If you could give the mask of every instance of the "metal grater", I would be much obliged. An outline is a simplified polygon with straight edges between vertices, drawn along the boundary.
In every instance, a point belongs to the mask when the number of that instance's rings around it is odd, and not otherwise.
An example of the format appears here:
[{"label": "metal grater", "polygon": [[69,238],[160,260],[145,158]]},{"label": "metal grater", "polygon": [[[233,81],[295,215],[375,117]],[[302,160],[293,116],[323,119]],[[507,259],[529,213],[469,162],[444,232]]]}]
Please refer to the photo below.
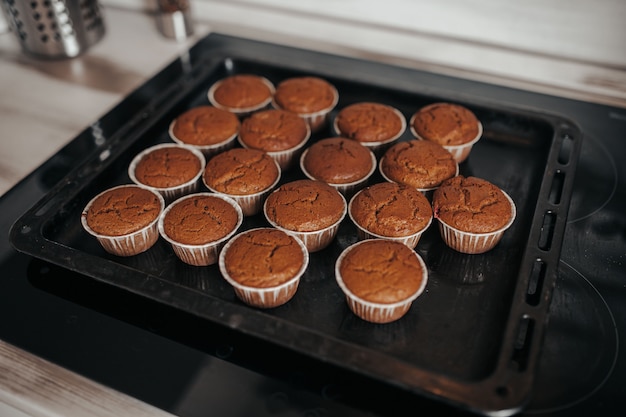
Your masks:
[{"label": "metal grater", "polygon": [[97,0],[0,0],[10,26],[20,43],[24,51],[37,57],[58,58],[64,58],[75,57],[83,52],[90,46],[98,42],[105,35],[105,28],[104,23]]}]

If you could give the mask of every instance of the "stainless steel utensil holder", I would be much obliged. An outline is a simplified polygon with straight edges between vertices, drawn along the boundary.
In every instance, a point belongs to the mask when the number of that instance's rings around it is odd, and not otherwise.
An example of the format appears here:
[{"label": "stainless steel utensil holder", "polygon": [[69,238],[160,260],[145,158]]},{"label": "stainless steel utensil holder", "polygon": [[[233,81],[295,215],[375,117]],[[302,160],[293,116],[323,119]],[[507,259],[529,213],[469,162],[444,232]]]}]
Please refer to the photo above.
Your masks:
[{"label": "stainless steel utensil holder", "polygon": [[54,58],[66,58],[75,57],[100,40],[105,35],[105,26],[97,0],[0,0],[11,29],[16,36],[23,50],[27,53],[37,57]]}]

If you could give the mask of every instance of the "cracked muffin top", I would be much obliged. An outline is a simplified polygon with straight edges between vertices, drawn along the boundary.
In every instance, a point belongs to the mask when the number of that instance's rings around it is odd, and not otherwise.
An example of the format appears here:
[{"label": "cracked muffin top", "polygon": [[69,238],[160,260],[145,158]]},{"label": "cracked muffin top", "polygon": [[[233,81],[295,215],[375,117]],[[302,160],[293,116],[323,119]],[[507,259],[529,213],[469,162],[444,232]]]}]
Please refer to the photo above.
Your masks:
[{"label": "cracked muffin top", "polygon": [[147,149],[137,162],[134,168],[134,174],[137,180],[142,184],[152,187],[163,189],[174,187],[185,184],[195,179],[203,168],[203,162],[198,155],[191,150],[182,146],[172,145],[157,146]]},{"label": "cracked muffin top", "polygon": [[282,110],[271,109],[257,112],[246,118],[242,123],[239,135],[240,142],[246,147],[261,150],[267,152],[276,152],[291,149],[301,144],[308,139],[310,132],[306,121],[294,113]]},{"label": "cracked muffin top", "polygon": [[466,232],[477,233],[487,233],[495,231],[507,225],[513,215],[511,204],[500,188],[484,179],[473,177],[457,176],[444,182],[433,194],[433,208],[434,216],[452,227]]},{"label": "cracked muffin top", "polygon": [[159,198],[155,193],[147,189],[132,185],[114,187],[103,192],[92,201],[85,215],[87,224],[95,233],[107,236],[121,236],[136,232],[148,226],[158,218],[163,208]]},{"label": "cracked muffin top", "polygon": [[380,103],[366,102],[351,104],[339,111],[334,124],[342,136],[362,142],[384,142],[396,138],[404,132],[405,127],[404,116],[392,107]]},{"label": "cracked muffin top", "polygon": [[293,181],[282,185],[268,196],[265,203],[265,213],[268,220],[286,229],[301,232],[308,232],[317,231],[331,226],[343,218],[346,208],[346,203],[339,191],[324,182],[306,179]]},{"label": "cracked muffin top", "polygon": [[331,184],[345,184],[354,182],[363,179],[374,169],[375,161],[370,151],[358,142],[353,140],[340,137],[333,137],[319,140],[308,148],[302,162],[303,167],[310,176],[316,179]]},{"label": "cracked muffin top", "polygon": [[349,207],[350,216],[354,222],[364,229],[376,235],[387,237],[397,237],[408,236],[421,231],[428,226],[432,218],[432,210],[429,202],[424,194],[412,187],[390,182],[385,182],[372,185],[363,189],[352,198]]},{"label": "cracked muffin top", "polygon": [[423,190],[433,189],[439,186],[441,182],[456,175],[458,166],[451,153],[438,144],[423,140],[412,140],[397,143],[385,152],[380,165],[381,174],[391,181],[411,186]]},{"label": "cracked muffin top", "polygon": [[274,87],[271,82],[263,77],[251,74],[240,74],[227,77],[217,82],[212,88],[210,92],[210,99],[217,105],[229,110],[246,109],[252,109],[265,106],[270,102],[274,91]]},{"label": "cracked muffin top", "polygon": [[266,288],[278,286],[297,276],[301,270],[305,261],[305,256],[302,246],[297,242],[295,237],[277,229],[269,228],[259,228],[239,234],[230,243],[224,255],[224,266],[230,278],[245,286],[260,288]]},{"label": "cracked muffin top", "polygon": [[334,107],[337,101],[338,95],[336,88],[327,81],[321,78],[310,76],[304,76],[302,77],[295,77],[284,80],[277,85],[274,97],[274,102],[278,108],[298,114],[303,115],[324,111]]},{"label": "cracked muffin top", "polygon": [[240,126],[240,122],[236,115],[230,112],[211,106],[199,106],[190,109],[178,116],[173,122],[171,128],[171,135],[181,143],[197,146],[206,146],[215,145],[226,141],[232,138],[238,133]]},{"label": "cracked muffin top", "polygon": [[479,132],[479,122],[473,112],[462,106],[450,103],[435,103],[424,107],[417,111],[411,118],[411,126],[414,132],[419,138],[435,142],[441,145],[446,146],[462,145],[475,139]]},{"label": "cracked muffin top", "polygon": [[415,252],[402,243],[381,239],[370,239],[359,243],[346,252],[339,265],[339,273],[346,288],[356,296],[369,302],[389,304],[405,300],[419,292],[424,283],[424,276],[422,266]]},{"label": "cracked muffin top", "polygon": [[170,239],[182,244],[195,245],[201,245],[217,241],[225,237],[237,227],[239,219],[238,213],[235,207],[227,201],[219,197],[205,193],[190,195],[175,201],[165,212],[163,220],[163,228],[165,233]]},{"label": "cracked muffin top", "polygon": [[219,154],[210,159],[206,166],[203,176],[205,184],[212,189],[218,192],[234,195],[250,195],[269,189],[276,181],[280,174],[279,165],[266,153],[259,150],[244,148],[234,148]]}]

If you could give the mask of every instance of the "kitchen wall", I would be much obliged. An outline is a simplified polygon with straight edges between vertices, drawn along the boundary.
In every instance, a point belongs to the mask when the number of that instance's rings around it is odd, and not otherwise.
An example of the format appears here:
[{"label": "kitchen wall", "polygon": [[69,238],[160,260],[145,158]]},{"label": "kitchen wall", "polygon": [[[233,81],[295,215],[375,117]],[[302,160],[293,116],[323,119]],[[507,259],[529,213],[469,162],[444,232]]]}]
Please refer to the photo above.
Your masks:
[{"label": "kitchen wall", "polygon": [[[190,0],[199,18],[216,18],[230,10],[241,14],[241,23],[254,24],[254,19],[248,15],[257,13],[280,14],[290,13],[374,26],[386,27],[390,30],[412,32],[487,44],[605,64],[626,66],[626,3],[622,0],[536,0],[514,1],[489,0],[266,0]],[[103,4],[113,4],[130,7],[154,8],[154,0],[101,0]]]},{"label": "kitchen wall", "polygon": [[[265,40],[369,58],[382,58],[403,65],[419,64],[423,68],[446,72],[465,71],[472,77],[511,85],[530,84],[530,88],[558,89],[564,94],[576,97],[579,92],[597,95],[599,100],[624,99],[626,93],[626,0],[536,0],[514,1],[490,0],[202,0],[191,0],[195,19],[207,20],[217,32],[257,37]],[[155,0],[101,0],[102,5],[150,10],[155,8]]]}]

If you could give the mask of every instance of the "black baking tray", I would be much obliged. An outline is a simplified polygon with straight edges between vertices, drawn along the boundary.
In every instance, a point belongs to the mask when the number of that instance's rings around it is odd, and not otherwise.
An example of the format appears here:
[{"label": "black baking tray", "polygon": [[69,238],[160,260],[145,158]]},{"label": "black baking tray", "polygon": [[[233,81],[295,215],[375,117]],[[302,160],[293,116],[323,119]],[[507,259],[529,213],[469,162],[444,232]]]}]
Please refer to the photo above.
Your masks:
[{"label": "black baking tray", "polygon": [[[470,91],[442,90],[414,81],[413,71],[376,63],[249,41],[245,51],[223,46],[220,35],[210,35],[119,105],[127,109],[128,117],[104,118],[105,126],[92,125],[83,136],[96,143],[72,171],[15,223],[9,236],[15,249],[89,277],[174,307],[235,330],[377,380],[397,389],[439,400],[469,411],[487,415],[507,415],[521,411],[531,393],[548,314],[582,136],[574,122],[553,114],[543,114],[482,99]],[[229,74],[256,73],[275,82],[297,75],[317,75],[336,85],[341,99],[331,118],[344,106],[358,101],[375,101],[397,107],[407,119],[421,106],[440,100],[462,104],[473,110],[483,124],[484,134],[460,169],[461,175],[483,177],[505,190],[517,204],[517,218],[495,250],[479,255],[465,255],[451,250],[442,241],[434,222],[415,248],[428,265],[429,279],[426,290],[403,319],[383,325],[364,322],[350,312],[334,277],[334,264],[339,253],[356,240],[356,230],[347,217],[330,247],[313,254],[296,296],[286,305],[265,311],[242,304],[214,266],[194,267],[182,263],[163,239],[145,253],[125,259],[108,254],[81,228],[80,213],[91,197],[114,185],[130,183],[126,168],[136,154],[148,146],[170,141],[167,130],[172,119],[189,108],[208,103],[207,92],[211,84]],[[268,225],[261,214],[245,219],[242,229]],[[297,166],[283,175],[282,183],[304,177]],[[313,135],[311,142],[334,135],[328,127]],[[399,140],[412,140],[409,129]],[[383,181],[378,172],[369,183]]]}]

